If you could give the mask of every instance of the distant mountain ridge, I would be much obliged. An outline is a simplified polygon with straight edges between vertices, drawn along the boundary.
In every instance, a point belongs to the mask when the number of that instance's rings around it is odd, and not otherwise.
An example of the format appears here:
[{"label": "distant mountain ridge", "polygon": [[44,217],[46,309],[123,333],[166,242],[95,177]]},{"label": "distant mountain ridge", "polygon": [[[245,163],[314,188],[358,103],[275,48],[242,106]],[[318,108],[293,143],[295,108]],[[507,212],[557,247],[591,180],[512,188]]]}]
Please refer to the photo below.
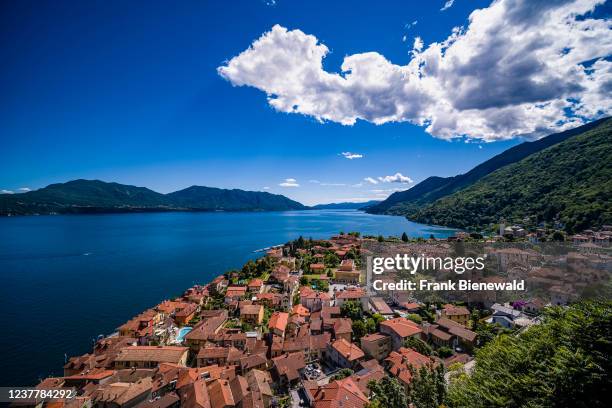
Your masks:
[{"label": "distant mountain ridge", "polygon": [[466,173],[451,177],[430,177],[408,190],[394,193],[377,205],[370,207],[365,211],[371,213],[382,214],[405,215],[409,217],[417,211],[425,206],[471,185],[494,171],[510,164],[515,163],[533,154],[597,127],[610,118],[604,118],[569,130],[550,135],[536,141],[522,143],[507,150],[482,163]]},{"label": "distant mountain ridge", "polygon": [[9,195],[0,195],[0,215],[63,214],[126,212],[185,211],[269,211],[302,210],[308,207],[284,196],[263,192],[246,191],[237,189],[224,189],[208,187],[194,186],[168,194],[162,194],[147,188],[97,180],[86,180],[80,179],[62,183],[52,184],[44,188],[26,193]]},{"label": "distant mountain ridge", "polygon": [[372,200],[365,202],[344,202],[324,204],[318,204],[310,207],[309,209],[316,209],[314,210],[323,209],[354,209],[358,210],[366,208],[377,204],[381,202],[380,200]]},{"label": "distant mountain ridge", "polygon": [[612,119],[606,119],[582,132],[516,162],[498,169],[467,187],[408,214],[408,218],[419,222],[471,229],[481,229],[498,222],[502,217],[510,222],[529,218],[533,223],[559,221],[567,232],[571,233],[612,224]]}]

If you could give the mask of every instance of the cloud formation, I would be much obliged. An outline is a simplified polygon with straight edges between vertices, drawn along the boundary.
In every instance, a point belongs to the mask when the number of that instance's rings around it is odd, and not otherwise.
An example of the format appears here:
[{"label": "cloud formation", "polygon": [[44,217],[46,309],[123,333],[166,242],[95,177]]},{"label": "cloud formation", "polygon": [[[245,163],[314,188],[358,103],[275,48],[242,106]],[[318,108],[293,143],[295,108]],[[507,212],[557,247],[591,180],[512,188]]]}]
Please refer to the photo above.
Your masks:
[{"label": "cloud formation", "polygon": [[443,6],[440,10],[440,11],[444,11],[452,7],[454,3],[455,0],[447,0]]},{"label": "cloud formation", "polygon": [[31,189],[27,187],[23,187],[19,188],[19,191],[22,192],[27,192],[31,191]]},{"label": "cloud formation", "polygon": [[299,187],[300,185],[298,184],[296,179],[292,178],[288,178],[279,184],[279,186],[284,187]]},{"label": "cloud formation", "polygon": [[361,154],[348,152],[342,152],[341,155],[347,159],[351,160],[355,159],[359,159],[365,157]]},{"label": "cloud formation", "polygon": [[0,194],[14,194],[14,191],[10,190],[2,189],[0,189]]},{"label": "cloud formation", "polygon": [[378,180],[384,183],[411,183],[414,181],[409,177],[405,176],[398,172],[396,174],[388,176],[380,177],[378,177]]},{"label": "cloud formation", "polygon": [[371,177],[366,177],[365,179],[364,177],[364,181],[365,181],[371,184],[378,184],[378,181],[375,179]]},{"label": "cloud formation", "polygon": [[407,122],[421,126],[433,136],[445,139],[465,136],[486,141],[502,140],[521,136],[534,138],[576,126],[609,113],[612,109],[612,62],[605,59],[612,53],[611,20],[593,18],[589,13],[605,0],[561,0],[545,2],[526,0],[496,0],[489,7],[472,11],[467,27],[456,27],[445,40],[427,45],[415,40],[410,61],[405,65],[396,65],[375,51],[345,56],[340,73],[324,71],[322,62],[330,50],[314,36],[276,25],[258,39],[247,49],[218,68],[218,73],[235,86],[252,86],[266,93],[270,105],[279,112],[297,113],[313,117],[322,122],[329,121],[351,126],[361,119],[378,125],[390,122]]}]

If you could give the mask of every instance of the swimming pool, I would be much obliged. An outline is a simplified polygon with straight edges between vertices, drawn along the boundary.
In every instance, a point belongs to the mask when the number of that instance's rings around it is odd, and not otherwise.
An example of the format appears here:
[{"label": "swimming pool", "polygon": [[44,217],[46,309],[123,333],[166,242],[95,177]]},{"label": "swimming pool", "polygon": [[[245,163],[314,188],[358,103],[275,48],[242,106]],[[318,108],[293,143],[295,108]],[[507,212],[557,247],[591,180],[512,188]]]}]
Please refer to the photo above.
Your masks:
[{"label": "swimming pool", "polygon": [[177,342],[183,342],[184,336],[192,330],[192,327],[184,327],[180,329],[176,339]]}]

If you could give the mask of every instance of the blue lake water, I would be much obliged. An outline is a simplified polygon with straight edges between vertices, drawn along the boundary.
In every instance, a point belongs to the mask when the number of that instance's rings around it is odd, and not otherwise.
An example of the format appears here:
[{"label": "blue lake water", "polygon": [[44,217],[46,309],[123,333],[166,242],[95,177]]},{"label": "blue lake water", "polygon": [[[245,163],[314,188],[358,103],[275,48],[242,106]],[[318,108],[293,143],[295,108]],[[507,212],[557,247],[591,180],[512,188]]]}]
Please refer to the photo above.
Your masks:
[{"label": "blue lake water", "polygon": [[401,217],[372,215],[352,210],[323,210],[257,213],[172,213],[60,216],[40,216],[0,218],[0,305],[2,310],[0,344],[3,368],[0,372],[0,386],[19,386],[32,384],[49,375],[61,375],[65,354],[72,356],[90,351],[93,339],[100,334],[108,334],[132,316],[164,299],[175,296],[194,283],[207,283],[215,276],[231,268],[238,268],[250,258],[256,257],[254,250],[288,241],[300,237],[326,238],[341,231],[359,231],[363,234],[401,235],[402,231],[413,237],[445,237],[452,234],[454,230],[413,223]]}]

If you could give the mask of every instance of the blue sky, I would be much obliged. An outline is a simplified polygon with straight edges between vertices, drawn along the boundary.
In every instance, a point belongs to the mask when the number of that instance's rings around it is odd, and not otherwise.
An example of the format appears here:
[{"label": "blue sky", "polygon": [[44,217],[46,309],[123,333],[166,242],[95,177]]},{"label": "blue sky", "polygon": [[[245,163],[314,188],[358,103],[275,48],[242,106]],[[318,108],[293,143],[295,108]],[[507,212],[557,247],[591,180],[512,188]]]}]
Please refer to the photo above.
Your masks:
[{"label": "blue sky", "polygon": [[[575,126],[574,120],[547,119],[546,127],[535,121],[531,129],[516,129],[486,122],[470,135],[463,123],[449,127],[441,113],[433,117],[434,129],[416,125],[416,116],[380,122],[376,115],[359,109],[354,125],[342,125],[345,112],[286,112],[271,106],[265,97],[269,89],[279,89],[275,77],[264,83],[251,83],[240,68],[227,78],[217,72],[276,25],[310,35],[329,48],[321,69],[333,74],[340,73],[344,57],[369,52],[381,54],[390,62],[404,67],[415,59],[415,37],[421,38],[426,53],[431,45],[446,40],[456,26],[470,27],[469,15],[474,9],[488,7],[490,2],[458,0],[443,12],[444,1],[415,2],[393,1],[373,2],[285,1],[181,2],[170,6],[162,1],[4,2],[0,7],[0,90],[0,135],[1,141],[0,190],[32,189],[77,178],[93,178],[148,187],[164,193],[194,185],[263,190],[283,194],[307,204],[383,198],[396,189],[405,189],[431,175],[450,176],[464,171],[521,141],[521,136],[538,137],[546,130]],[[509,117],[507,111],[491,112],[504,102],[465,101],[465,95],[448,98],[461,109],[486,110],[489,116]],[[592,90],[581,111],[571,116],[589,120],[608,112],[607,101],[596,100]],[[570,84],[555,95],[536,95],[529,101],[516,101],[507,94],[491,96],[512,104],[564,100],[573,89]],[[279,91],[290,101],[306,97],[283,88]],[[595,44],[589,58],[601,56],[601,44]],[[342,152],[356,153],[364,157],[347,160]],[[466,144],[466,137],[452,139],[449,132],[475,139]],[[441,109],[423,101],[422,110]],[[273,60],[260,67],[264,78],[269,67]],[[466,116],[473,123],[478,124],[481,116]],[[499,137],[492,137],[492,129],[501,129]],[[373,104],[387,96],[377,94]]]}]

